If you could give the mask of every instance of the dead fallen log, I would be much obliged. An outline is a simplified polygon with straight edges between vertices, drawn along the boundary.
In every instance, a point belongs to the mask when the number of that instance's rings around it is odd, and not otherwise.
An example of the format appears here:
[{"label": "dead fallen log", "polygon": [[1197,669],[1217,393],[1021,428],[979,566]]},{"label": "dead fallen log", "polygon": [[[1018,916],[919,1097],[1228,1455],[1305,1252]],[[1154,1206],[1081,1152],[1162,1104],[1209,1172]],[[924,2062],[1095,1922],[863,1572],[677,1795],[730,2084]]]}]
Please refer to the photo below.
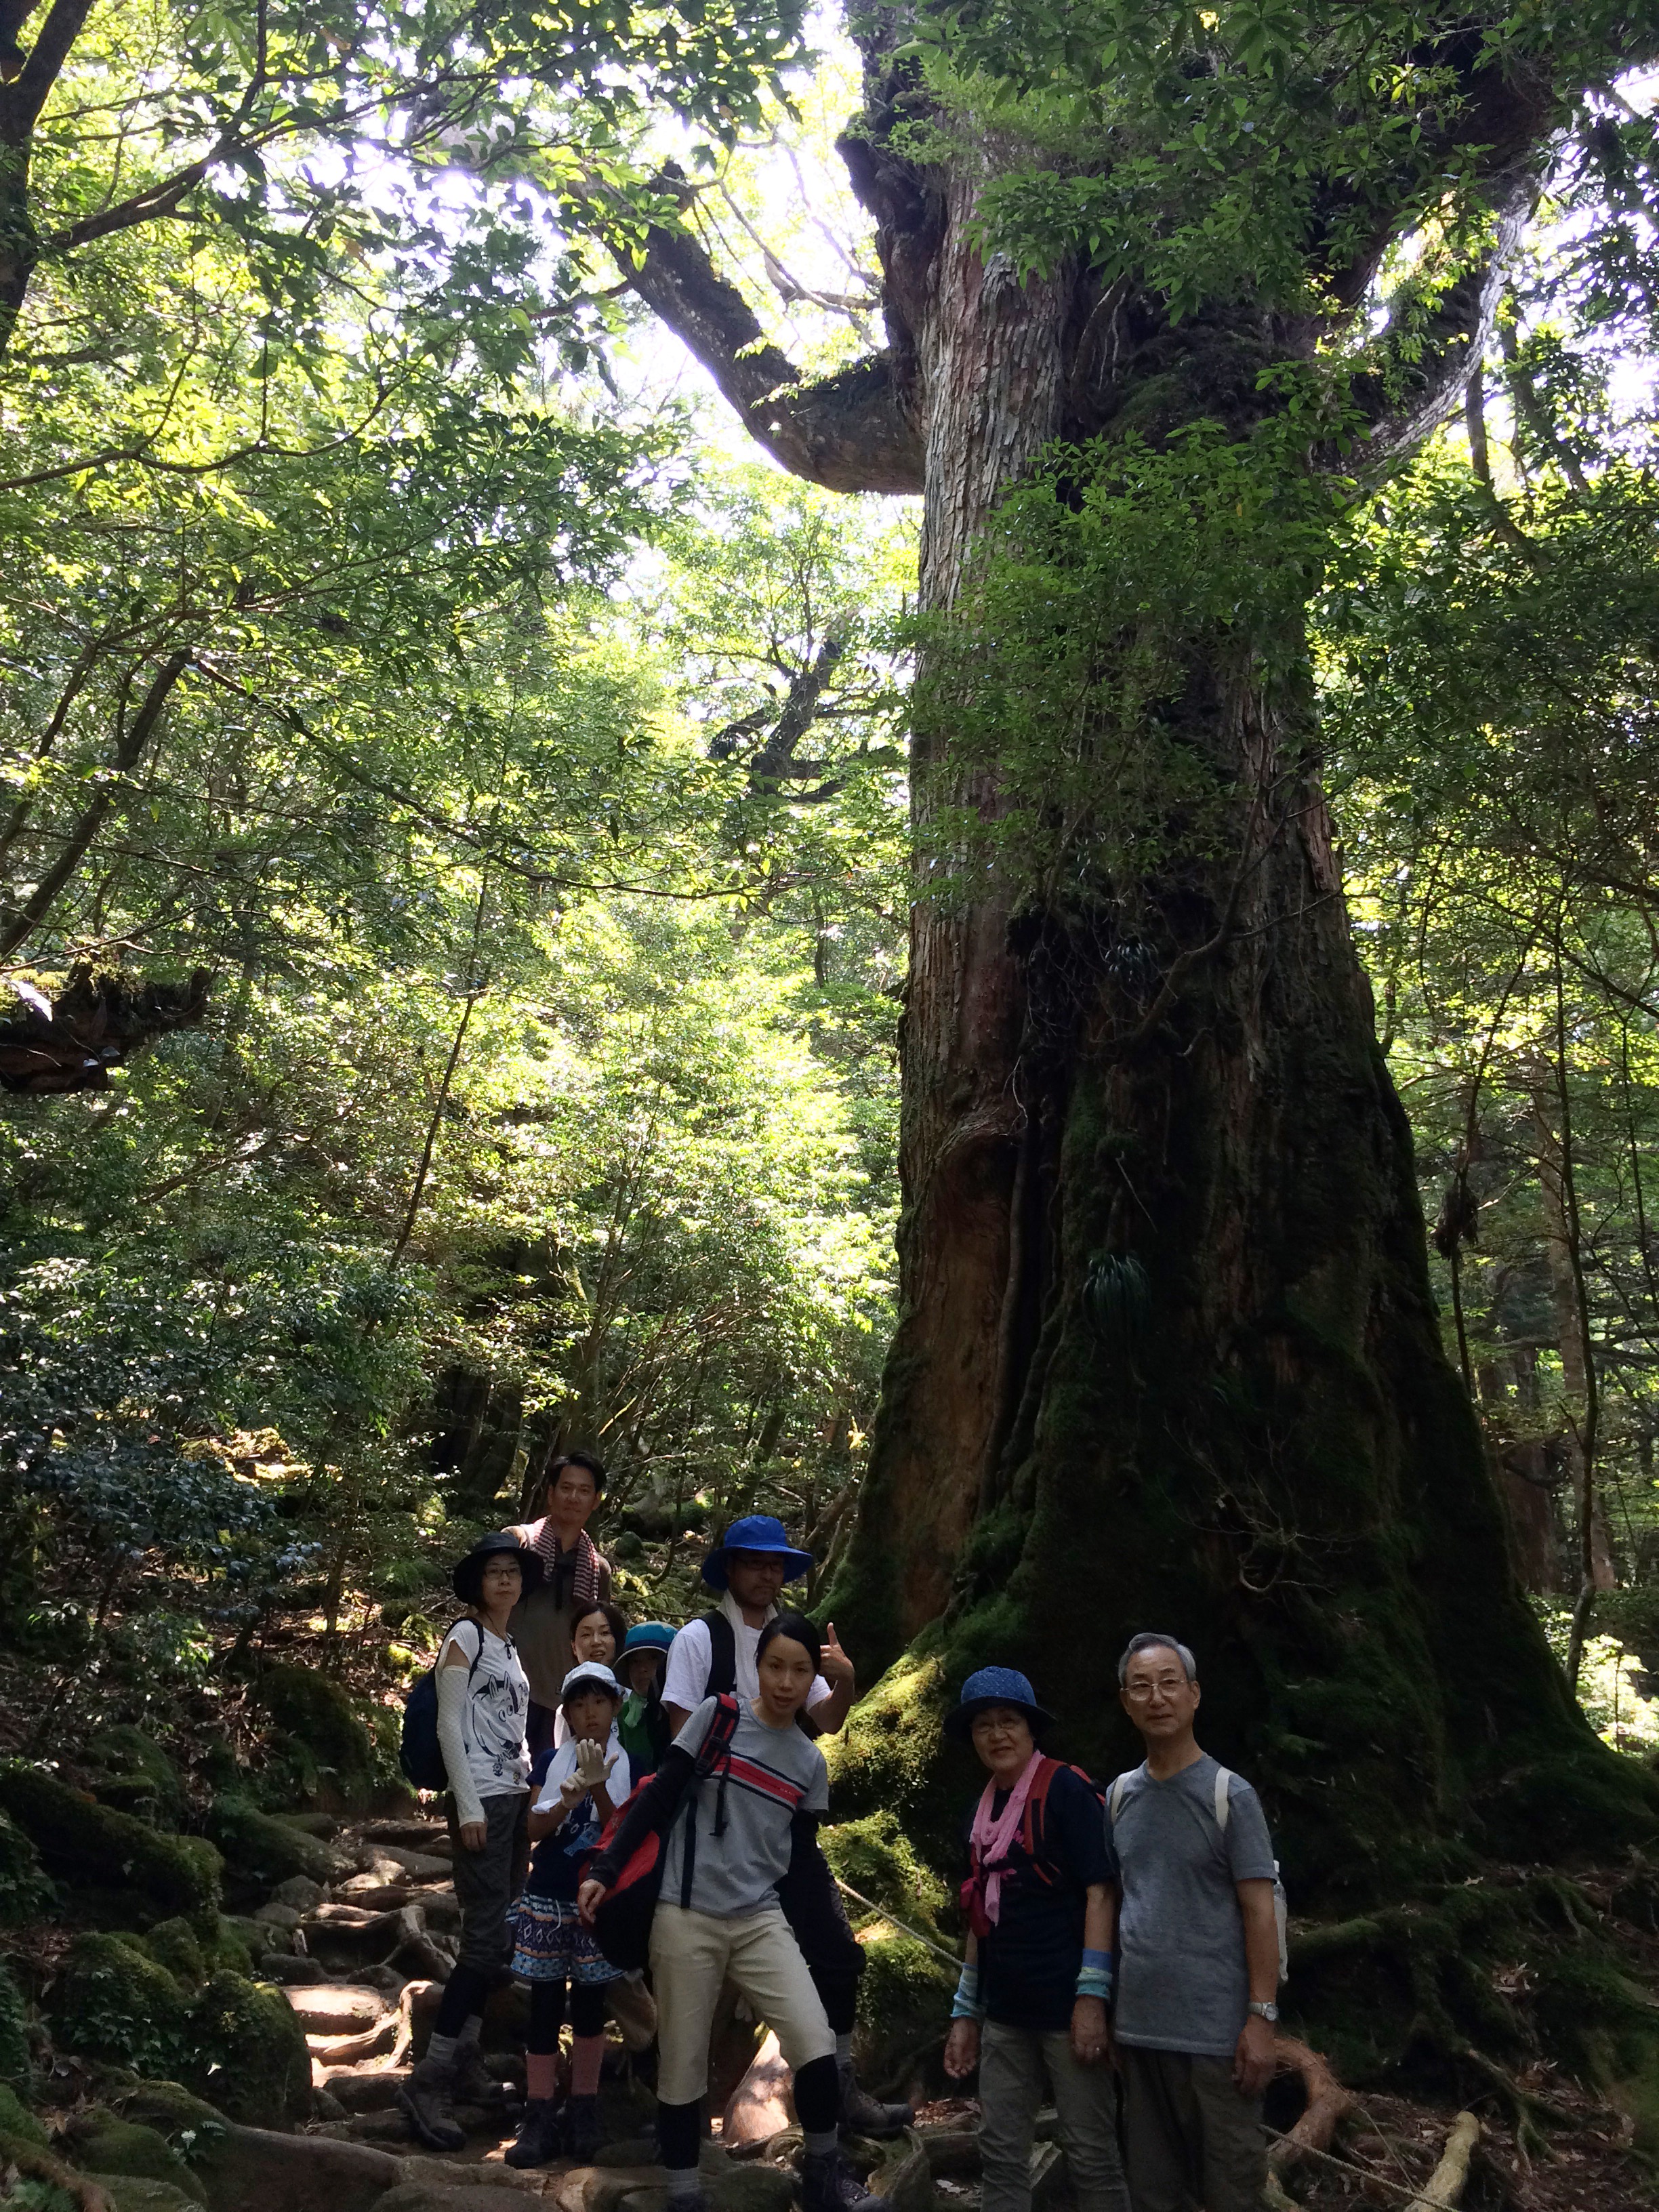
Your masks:
[{"label": "dead fallen log", "polygon": [[1410,2212],[1444,2212],[1458,2204],[1468,2178],[1472,2154],[1480,2135],[1480,2123],[1474,2114],[1466,2111],[1457,2114],[1441,2158],[1425,2190],[1410,2207]]},{"label": "dead fallen log", "polygon": [[1339,2081],[1324,2057],[1297,2039],[1280,2035],[1275,2037],[1275,2054],[1279,2071],[1299,2073],[1307,2094],[1307,2105],[1292,2128],[1273,2142],[1268,2154],[1270,2171],[1279,2175],[1291,2168],[1304,2152],[1328,2150],[1338,2124],[1354,2104],[1354,2099]]}]

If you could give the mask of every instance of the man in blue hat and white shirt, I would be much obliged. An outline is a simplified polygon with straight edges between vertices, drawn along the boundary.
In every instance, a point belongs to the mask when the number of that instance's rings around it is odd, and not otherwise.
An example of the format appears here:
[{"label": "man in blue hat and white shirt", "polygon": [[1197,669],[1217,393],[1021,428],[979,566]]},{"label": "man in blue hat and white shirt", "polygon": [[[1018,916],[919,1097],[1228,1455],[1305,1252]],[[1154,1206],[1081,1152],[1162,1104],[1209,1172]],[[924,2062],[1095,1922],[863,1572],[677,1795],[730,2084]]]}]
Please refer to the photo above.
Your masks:
[{"label": "man in blue hat and white shirt", "polygon": [[[679,1629],[670,1649],[661,1698],[675,1734],[708,1695],[731,1692],[750,1701],[759,1694],[757,1650],[761,1632],[776,1613],[782,1586],[804,1576],[813,1564],[811,1553],[792,1544],[780,1519],[755,1513],[733,1521],[704,1560],[701,1576],[706,1586],[721,1596],[718,1608]],[[852,2054],[858,1980],[865,1962],[822,1852],[798,1852],[778,1890],[781,1902],[818,1992],[835,2039],[842,2087],[842,2124],[856,2133],[879,2137],[897,2135],[914,2118],[909,2106],[885,2104],[870,2095],[855,2080]],[[828,1623],[823,1632],[820,1664],[805,1706],[813,1733],[832,1733],[842,1726],[855,1697],[854,1670]]]},{"label": "man in blue hat and white shirt", "polygon": [[[805,1576],[812,1565],[811,1554],[791,1544],[782,1523],[775,1516],[757,1514],[735,1520],[705,1559],[701,1576],[706,1586],[721,1596],[714,1613],[695,1619],[678,1632],[670,1649],[662,1698],[676,1734],[705,1696],[731,1692],[750,1699],[759,1694],[756,1651],[761,1631],[776,1613],[781,1587]],[[821,1668],[805,1706],[817,1733],[833,1733],[842,1726],[854,1699],[854,1672],[829,1623],[824,1631]]]}]

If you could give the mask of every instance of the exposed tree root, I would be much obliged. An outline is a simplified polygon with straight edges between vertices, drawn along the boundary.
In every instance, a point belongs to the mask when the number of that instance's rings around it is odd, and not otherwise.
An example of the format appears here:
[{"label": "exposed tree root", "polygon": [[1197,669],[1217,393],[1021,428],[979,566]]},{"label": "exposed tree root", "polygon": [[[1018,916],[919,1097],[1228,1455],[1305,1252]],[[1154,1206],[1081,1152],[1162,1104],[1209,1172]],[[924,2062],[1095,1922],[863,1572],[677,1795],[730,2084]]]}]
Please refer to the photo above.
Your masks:
[{"label": "exposed tree root", "polygon": [[22,2175],[55,2185],[75,2199],[81,2212],[116,2212],[111,2198],[98,2183],[76,2171],[49,2153],[10,2135],[0,2136],[0,2174],[8,2167]]},{"label": "exposed tree root", "polygon": [[1329,2146],[1339,2122],[1355,2103],[1352,2094],[1342,2085],[1322,2055],[1295,2039],[1279,2035],[1274,2040],[1279,2070],[1300,2073],[1307,2093],[1307,2106],[1291,2129],[1274,2142],[1269,2153],[1270,2170],[1275,2174],[1287,2171],[1306,2149],[1324,2150]]}]

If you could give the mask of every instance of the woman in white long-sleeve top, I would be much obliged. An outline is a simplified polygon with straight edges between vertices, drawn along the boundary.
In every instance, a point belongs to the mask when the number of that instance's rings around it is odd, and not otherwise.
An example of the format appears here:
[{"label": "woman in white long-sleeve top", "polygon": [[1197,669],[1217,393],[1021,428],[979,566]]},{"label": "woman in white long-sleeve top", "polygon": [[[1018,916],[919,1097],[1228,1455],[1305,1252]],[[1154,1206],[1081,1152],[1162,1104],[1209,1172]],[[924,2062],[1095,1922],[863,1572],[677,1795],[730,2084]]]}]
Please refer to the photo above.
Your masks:
[{"label": "woman in white long-sleeve top", "polygon": [[530,1689],[507,1623],[520,1598],[542,1580],[542,1561],[508,1532],[483,1537],[456,1567],[452,1584],[469,1612],[449,1630],[437,1666],[438,1735],[450,1787],[444,1803],[453,1851],[453,1881],[461,1914],[460,1955],[445,1987],[428,2051],[399,2094],[399,2103],[422,2141],[435,2149],[459,2149],[465,2136],[454,2118],[454,2103],[475,2101],[492,2087],[478,2045],[483,2008],[491,1990],[504,1978],[512,1953],[510,1913],[527,1864],[530,1759],[526,1737]]}]

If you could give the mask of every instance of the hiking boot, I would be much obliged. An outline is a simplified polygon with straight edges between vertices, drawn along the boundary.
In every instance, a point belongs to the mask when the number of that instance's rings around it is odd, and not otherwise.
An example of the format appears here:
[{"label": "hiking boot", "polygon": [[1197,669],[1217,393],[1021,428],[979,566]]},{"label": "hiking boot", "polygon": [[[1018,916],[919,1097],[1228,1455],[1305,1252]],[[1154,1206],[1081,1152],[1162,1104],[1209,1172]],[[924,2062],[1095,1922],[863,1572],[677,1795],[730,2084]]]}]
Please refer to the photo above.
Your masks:
[{"label": "hiking boot", "polygon": [[472,2039],[458,2045],[452,2088],[453,2101],[465,2106],[483,2106],[498,2110],[505,2101],[505,2087],[483,2055],[479,2043]]},{"label": "hiking boot", "polygon": [[914,2110],[908,2104],[886,2103],[876,2099],[859,2083],[850,2062],[839,2068],[840,2092],[839,2124],[851,2134],[878,2140],[896,2136],[914,2123]]},{"label": "hiking boot", "polygon": [[397,2104],[406,2116],[418,2140],[430,2148],[442,2152],[464,2148],[466,2137],[453,2112],[454,2067],[428,2057],[418,2063],[397,2094]]},{"label": "hiking boot", "polygon": [[589,2163],[604,2139],[598,2095],[570,2096],[564,2111],[564,2140],[567,2154],[578,2164]]},{"label": "hiking boot", "polygon": [[800,2171],[800,2198],[802,2212],[884,2212],[884,2201],[867,2191],[856,2178],[845,2159],[838,2153],[804,2155]]},{"label": "hiking boot", "polygon": [[556,2101],[551,2099],[532,2100],[526,2106],[515,2140],[504,2152],[505,2163],[518,2168],[542,2166],[562,2155],[562,2123]]}]

